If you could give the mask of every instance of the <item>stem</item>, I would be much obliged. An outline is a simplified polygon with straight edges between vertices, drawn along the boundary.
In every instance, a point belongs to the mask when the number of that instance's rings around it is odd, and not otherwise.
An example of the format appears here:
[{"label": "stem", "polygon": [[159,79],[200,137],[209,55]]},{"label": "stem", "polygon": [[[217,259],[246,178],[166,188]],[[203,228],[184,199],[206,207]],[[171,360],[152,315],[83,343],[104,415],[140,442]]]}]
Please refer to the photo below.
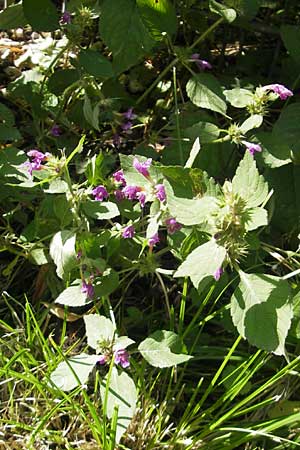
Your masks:
[{"label": "stem", "polygon": [[178,143],[180,158],[180,162],[183,167],[184,162],[182,146],[180,129],[179,112],[178,108],[177,89],[176,71],[176,67],[173,67],[173,77],[174,93],[175,111],[176,123],[176,127]]},{"label": "stem", "polygon": [[[138,99],[136,103],[137,105],[141,103],[148,95],[157,85],[172,68],[180,61],[180,57],[176,57],[169,63],[156,79],[148,88]],[[188,46],[188,50],[191,50],[200,43],[204,40],[205,40],[208,35],[224,21],[224,19],[220,18],[213,24],[202,34],[199,37],[189,48]]]}]

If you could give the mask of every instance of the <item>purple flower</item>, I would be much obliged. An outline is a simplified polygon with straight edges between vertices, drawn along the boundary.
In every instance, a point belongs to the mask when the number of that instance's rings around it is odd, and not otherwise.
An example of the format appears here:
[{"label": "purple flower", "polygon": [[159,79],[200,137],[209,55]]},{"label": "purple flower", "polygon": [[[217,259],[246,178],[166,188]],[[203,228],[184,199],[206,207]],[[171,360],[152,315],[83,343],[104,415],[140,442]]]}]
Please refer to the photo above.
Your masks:
[{"label": "purple flower", "polygon": [[122,125],[121,123],[121,129],[126,132],[132,128],[133,124],[132,122],[128,121],[126,123],[125,121]]},{"label": "purple flower", "polygon": [[121,143],[121,138],[119,134],[115,133],[113,136],[113,144],[115,147],[119,147]]},{"label": "purple flower", "polygon": [[169,234],[173,234],[177,231],[179,231],[182,227],[182,225],[181,224],[177,222],[175,218],[168,218],[170,219],[166,219],[165,223],[167,227],[167,231]]},{"label": "purple flower", "polygon": [[212,69],[212,67],[210,63],[208,61],[200,59],[200,55],[197,53],[191,55],[191,60],[196,63],[197,66],[199,70],[203,71],[208,69]]},{"label": "purple flower", "polygon": [[109,195],[106,189],[103,185],[100,185],[96,187],[92,190],[92,195],[94,195],[95,199],[95,200],[99,201],[103,201],[104,199],[108,198]]},{"label": "purple flower", "polygon": [[123,191],[119,190],[115,190],[114,193],[116,200],[119,202],[125,198],[125,195]]},{"label": "purple flower", "polygon": [[146,200],[146,194],[144,192],[140,191],[141,192],[137,192],[136,197],[139,201],[140,204],[142,208],[144,208]]},{"label": "purple flower", "polygon": [[155,194],[159,201],[163,202],[166,198],[166,195],[164,185],[162,184],[158,184],[156,185],[155,186]]},{"label": "purple flower", "polygon": [[122,114],[124,118],[128,120],[129,121],[134,120],[137,116],[137,115],[133,113],[133,109],[132,107],[127,110],[127,111]]},{"label": "purple flower", "polygon": [[87,295],[87,297],[92,298],[93,298],[94,294],[94,288],[92,284],[93,283],[86,283],[85,279],[84,281],[83,279],[82,284],[81,292]]},{"label": "purple flower", "polygon": [[137,199],[137,193],[141,191],[141,188],[137,186],[133,185],[128,185],[123,188],[122,191],[123,192],[125,197],[130,200],[133,200]]},{"label": "purple flower", "polygon": [[117,365],[121,365],[122,368],[126,368],[130,366],[129,357],[129,356],[128,352],[124,349],[120,349],[120,350],[115,351],[114,356],[114,360]]},{"label": "purple flower", "polygon": [[286,100],[288,97],[293,96],[293,92],[287,88],[283,85],[279,84],[271,84],[262,87],[263,90],[270,90],[279,95],[280,99],[282,100]]},{"label": "purple flower", "polygon": [[41,170],[42,168],[42,162],[46,160],[50,154],[48,153],[45,154],[39,151],[39,150],[34,149],[29,151],[28,150],[27,154],[31,159],[32,157],[32,161],[27,164],[28,165],[28,169],[31,175],[33,170]]},{"label": "purple flower", "polygon": [[220,278],[224,271],[223,271],[222,267],[219,267],[215,272],[213,276],[214,276],[214,277],[217,282]]},{"label": "purple flower", "polygon": [[141,174],[146,177],[150,177],[149,172],[148,170],[151,165],[152,161],[152,158],[147,159],[146,161],[142,163],[136,158],[134,158],[133,163],[133,167]]},{"label": "purple flower", "polygon": [[78,250],[76,257],[77,260],[80,260],[82,258],[83,254],[82,250]]},{"label": "purple flower", "polygon": [[107,363],[108,359],[109,358],[105,355],[99,355],[99,358],[97,362],[101,365],[103,365]]},{"label": "purple flower", "polygon": [[129,238],[133,238],[134,234],[135,234],[135,230],[133,225],[128,225],[130,226],[126,226],[122,232],[122,237],[125,239]]},{"label": "purple flower", "polygon": [[62,15],[60,21],[63,24],[70,24],[72,20],[71,14],[67,11],[65,11]]},{"label": "purple flower", "polygon": [[152,237],[148,239],[148,243],[150,247],[152,247],[157,244],[160,240],[158,234],[159,233],[155,233]]},{"label": "purple flower", "polygon": [[61,131],[60,127],[56,124],[54,124],[51,129],[50,132],[53,135],[51,136],[58,137],[61,135]]},{"label": "purple flower", "polygon": [[114,180],[116,183],[120,183],[124,186],[126,186],[126,181],[124,175],[123,170],[119,170],[112,174]]},{"label": "purple flower", "polygon": [[256,152],[261,152],[262,150],[261,146],[258,144],[253,143],[246,141],[242,141],[242,142],[246,147],[249,152],[253,157]]}]

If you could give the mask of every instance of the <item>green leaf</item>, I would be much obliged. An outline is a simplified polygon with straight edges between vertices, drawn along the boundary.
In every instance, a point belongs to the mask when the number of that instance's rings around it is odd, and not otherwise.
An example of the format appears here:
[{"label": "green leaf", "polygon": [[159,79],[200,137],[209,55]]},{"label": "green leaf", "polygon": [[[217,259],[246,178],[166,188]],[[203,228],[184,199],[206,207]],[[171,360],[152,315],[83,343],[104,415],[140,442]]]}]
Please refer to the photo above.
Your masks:
[{"label": "green leaf", "polygon": [[48,90],[58,96],[60,95],[69,87],[74,83],[79,80],[79,73],[77,70],[73,69],[59,69],[58,67],[50,77],[48,81]]},{"label": "green leaf", "polygon": [[108,295],[118,288],[119,284],[119,277],[117,272],[110,268],[107,268],[103,273],[100,279],[97,279],[96,283],[94,284],[95,292],[95,296],[99,298],[100,297],[106,296]]},{"label": "green leaf", "polygon": [[282,39],[284,44],[290,55],[299,66],[300,64],[300,31],[299,26],[286,24],[282,26],[280,30]]},{"label": "green leaf", "polygon": [[215,273],[222,265],[226,255],[226,251],[224,247],[218,245],[214,239],[213,239],[198,247],[191,252],[186,259],[178,268],[174,275],[175,278],[189,276],[197,289],[201,281],[208,277],[213,277]]},{"label": "green leaf", "polygon": [[15,118],[13,112],[7,107],[3,104],[0,104],[0,122],[7,126],[13,126],[15,123]]},{"label": "green leaf", "polygon": [[255,207],[261,205],[266,198],[268,194],[268,186],[264,179],[262,175],[260,175],[256,167],[256,163],[253,157],[250,152],[246,151],[243,159],[240,163],[236,171],[236,173],[232,181],[232,189],[234,194],[238,194],[241,198],[245,200],[248,208]]},{"label": "green leaf", "polygon": [[268,167],[272,168],[276,168],[288,164],[292,162],[291,155],[291,151],[289,145],[277,135],[275,137],[273,133],[264,132],[260,132],[255,134],[260,144],[263,149],[261,156],[264,162]]},{"label": "green leaf", "polygon": [[177,22],[176,11],[170,0],[137,0],[139,11],[146,26],[150,32],[154,39],[160,40],[163,38],[162,33],[165,32],[170,35],[175,34],[177,29]]},{"label": "green leaf", "polygon": [[263,116],[258,114],[253,114],[255,115],[252,115],[245,120],[240,127],[241,131],[245,134],[249,131],[255,128],[259,128],[262,125],[263,121]]},{"label": "green leaf", "polygon": [[69,190],[68,185],[65,181],[60,178],[56,178],[50,182],[48,188],[43,190],[45,193],[54,194],[66,193]]},{"label": "green leaf", "polygon": [[14,5],[11,5],[0,13],[0,29],[3,30],[7,30],[24,27],[27,23],[27,20],[24,15],[23,8],[22,4],[18,4]]},{"label": "green leaf", "polygon": [[100,107],[99,103],[98,103],[94,105],[93,106],[91,101],[87,95],[84,96],[84,100],[83,109],[84,117],[89,124],[95,129],[100,132],[99,123],[99,117]]},{"label": "green leaf", "polygon": [[197,122],[199,123],[195,123],[192,127],[187,128],[182,131],[183,137],[186,137],[193,141],[197,138],[199,138],[200,142],[200,144],[208,143],[218,138],[220,131],[218,127],[214,124],[209,122]]},{"label": "green leaf", "polygon": [[226,114],[227,104],[226,106],[225,98],[218,80],[212,75],[205,73],[196,75],[189,80],[186,86],[187,94],[190,99],[196,106],[212,110],[224,115]]},{"label": "green leaf", "polygon": [[59,15],[57,10],[55,6],[51,0],[23,0],[23,8],[25,16],[29,23],[32,27],[34,31],[54,31],[59,28]]},{"label": "green leaf", "polygon": [[181,341],[177,335],[173,331],[159,330],[150,335],[150,336],[140,343],[138,349],[147,362],[152,366],[162,368],[174,366],[185,362],[192,358],[192,356],[180,353],[183,346]]},{"label": "green leaf", "polygon": [[119,215],[120,215],[120,213],[116,204],[111,202],[102,202],[95,200],[87,200],[87,201],[83,203],[82,207],[85,214],[90,217],[94,219],[100,220],[104,220],[111,219]]},{"label": "green leaf", "polygon": [[[148,159],[143,156],[137,155],[119,155],[122,169],[123,169],[127,185],[135,185],[143,187],[147,189],[150,185],[149,181],[142,175],[133,167],[133,161],[135,157],[141,162],[144,162]],[[162,177],[159,169],[152,165],[151,165],[149,169],[149,173],[152,178],[157,180]]]},{"label": "green leaf", "polygon": [[99,342],[106,341],[113,342],[116,331],[116,329],[112,321],[104,316],[100,316],[99,314],[90,314],[88,315],[84,315],[84,320],[86,329],[87,341],[89,346],[97,351],[99,350]]},{"label": "green leaf", "polygon": [[82,285],[83,284],[78,284],[70,286],[60,293],[58,297],[56,298],[55,303],[57,303],[61,305],[79,307],[79,306],[83,306],[91,302],[93,300],[89,298],[88,298],[86,294],[81,291]]},{"label": "green leaf", "polygon": [[182,197],[175,196],[172,188],[169,182],[165,181],[164,183],[166,191],[167,197],[167,205],[170,212],[173,217],[175,217],[178,222],[185,225],[195,225],[205,223],[211,221],[211,217],[215,212],[218,209],[217,200],[215,197],[205,196],[201,198],[190,199]]},{"label": "green leaf", "polygon": [[100,356],[96,355],[89,355],[85,353],[80,354],[75,356],[64,361],[60,363],[51,375],[50,380],[54,383],[56,387],[64,391],[69,391],[80,385],[82,385],[86,383],[90,374],[98,360]]},{"label": "green leaf", "polygon": [[227,101],[234,107],[239,108],[244,108],[253,101],[253,94],[249,90],[238,87],[230,90],[224,90],[223,92],[225,96]]},{"label": "green leaf", "polygon": [[272,133],[275,139],[279,139],[279,142],[283,142],[290,147],[294,154],[295,159],[300,162],[300,129],[299,125],[300,119],[300,103],[293,103],[295,104],[288,105],[281,113],[278,120],[275,122]]},{"label": "green leaf", "polygon": [[115,340],[113,347],[114,351],[125,349],[130,345],[131,345],[136,342],[126,336],[119,336],[121,337],[116,337]]},{"label": "green leaf", "polygon": [[261,1],[262,0],[226,0],[225,3],[229,6],[234,8],[243,19],[250,20],[255,16],[258,11],[260,6],[264,6]]},{"label": "green leaf", "polygon": [[0,141],[6,142],[7,141],[15,141],[21,139],[22,136],[21,135],[17,128],[9,126],[6,125],[1,123],[0,126]]},{"label": "green leaf", "polygon": [[53,237],[50,244],[50,255],[57,267],[56,272],[59,277],[63,279],[67,276],[70,270],[75,266],[77,261],[76,258],[75,244],[76,240],[76,235],[72,232],[68,230],[64,230],[56,233]]},{"label": "green leaf", "polygon": [[241,271],[239,272],[241,280],[232,297],[231,302],[231,313],[234,324],[243,338],[247,339],[250,344],[278,355],[285,355],[285,350],[284,344],[287,334],[290,327],[293,314],[292,305],[290,299],[291,292],[288,282],[277,277],[263,274],[247,274]]},{"label": "green leaf", "polygon": [[112,418],[116,409],[118,410],[118,414],[115,440],[117,444],[128,427],[135,412],[137,399],[137,393],[135,385],[133,381],[126,372],[122,371],[120,374],[115,366],[113,368],[109,380],[109,384],[107,387],[108,381],[107,376],[101,384],[100,389],[101,398],[103,403],[105,402],[107,388],[108,392],[106,406],[106,414],[108,418]]},{"label": "green leaf", "polygon": [[97,78],[104,78],[102,79],[110,78],[114,76],[113,68],[112,67],[112,63],[97,51],[90,49],[85,50],[81,50],[79,57],[79,62],[86,72],[93,76]]},{"label": "green leaf", "polygon": [[184,167],[187,168],[191,168],[199,152],[201,147],[200,146],[199,138],[197,137],[195,140],[191,150],[190,153],[189,157]]},{"label": "green leaf", "polygon": [[209,0],[209,7],[211,11],[219,15],[229,22],[233,22],[236,18],[236,12],[233,8],[229,8],[225,5],[221,4],[214,0]]},{"label": "green leaf", "polygon": [[115,71],[119,73],[127,69],[138,62],[140,58],[152,48],[155,42],[144,24],[139,12],[138,6],[134,0],[104,0],[101,7],[101,13],[99,25],[100,35],[113,54],[113,66]]},{"label": "green leaf", "polygon": [[264,226],[268,224],[268,215],[267,211],[263,208],[259,207],[256,207],[249,210],[249,220],[246,221],[245,227],[247,231],[251,231],[261,226]]}]

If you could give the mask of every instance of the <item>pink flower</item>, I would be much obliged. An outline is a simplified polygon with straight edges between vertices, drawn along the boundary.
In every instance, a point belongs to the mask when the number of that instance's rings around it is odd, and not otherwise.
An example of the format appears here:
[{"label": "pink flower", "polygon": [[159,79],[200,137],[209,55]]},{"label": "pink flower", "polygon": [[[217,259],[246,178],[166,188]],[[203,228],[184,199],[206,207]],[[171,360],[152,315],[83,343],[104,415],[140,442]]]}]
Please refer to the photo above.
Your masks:
[{"label": "pink flower", "polygon": [[144,208],[146,200],[146,194],[144,192],[140,191],[141,192],[138,192],[136,196],[139,201],[140,204],[142,208]]},{"label": "pink flower", "polygon": [[160,240],[158,234],[159,233],[155,233],[152,237],[148,239],[148,243],[150,247],[152,247],[157,244]]},{"label": "pink flower", "polygon": [[173,234],[177,231],[179,231],[182,227],[182,225],[181,224],[177,222],[175,218],[168,218],[170,219],[166,219],[165,223],[167,227],[167,231],[169,234]]},{"label": "pink flower", "polygon": [[200,55],[197,53],[191,55],[191,60],[196,63],[197,66],[199,70],[203,71],[208,69],[212,69],[212,67],[210,63],[208,61],[200,59]]},{"label": "pink flower", "polygon": [[85,279],[84,281],[83,279],[82,285],[81,292],[87,295],[87,297],[92,298],[93,298],[94,294],[94,288],[92,284],[93,283],[86,283]]},{"label": "pink flower", "polygon": [[95,200],[99,201],[103,201],[104,199],[108,198],[109,195],[106,189],[103,185],[100,185],[96,187],[92,190],[92,195],[94,195],[95,199]]},{"label": "pink flower", "polygon": [[279,84],[271,84],[262,87],[263,90],[270,90],[279,95],[280,99],[282,100],[286,100],[288,97],[293,96],[293,92],[287,88],[283,85]]},{"label": "pink flower", "polygon": [[159,201],[163,202],[166,198],[166,195],[164,185],[162,184],[158,184],[156,185],[155,186],[155,194]]},{"label": "pink flower", "polygon": [[115,351],[114,356],[114,360],[117,365],[121,365],[122,368],[126,368],[130,366],[129,357],[129,356],[128,352],[124,349],[120,349],[120,350]]},{"label": "pink flower", "polygon": [[258,144],[253,143],[246,141],[242,141],[242,142],[246,147],[249,152],[253,157],[256,152],[261,152],[262,150],[261,146]]},{"label": "pink flower", "polygon": [[99,360],[97,362],[101,365],[103,365],[107,363],[108,359],[109,358],[105,355],[99,355]]},{"label": "pink flower", "polygon": [[214,275],[213,275],[216,281],[218,281],[223,273],[224,272],[221,266],[220,268],[219,268],[215,271]]},{"label": "pink flower", "polygon": [[135,230],[133,225],[128,225],[130,226],[126,226],[122,232],[122,237],[125,239],[129,238],[133,238],[134,234],[135,234]]},{"label": "pink flower", "polygon": [[122,114],[124,118],[130,121],[135,119],[137,116],[137,115],[133,113],[133,109],[132,107],[127,110],[127,111]]},{"label": "pink flower", "polygon": [[27,154],[31,159],[32,157],[32,161],[27,164],[28,166],[29,173],[32,174],[32,171],[35,170],[40,170],[44,167],[42,167],[42,162],[46,160],[50,154],[48,153],[45,154],[39,151],[39,150],[34,149],[29,151],[28,150]]},{"label": "pink flower", "polygon": [[119,202],[125,198],[125,195],[123,191],[119,190],[115,190],[114,193],[116,200]]},{"label": "pink flower", "polygon": [[115,182],[118,183],[122,184],[124,186],[126,185],[126,181],[124,175],[123,170],[119,170],[117,171],[112,175]]},{"label": "pink flower", "polygon": [[137,186],[133,185],[128,185],[130,186],[125,186],[122,190],[122,191],[127,199],[132,200],[138,199],[137,198],[137,193],[141,191],[141,188]]},{"label": "pink flower", "polygon": [[51,129],[50,132],[53,135],[51,136],[58,137],[61,135],[61,131],[60,127],[56,124],[54,124]]},{"label": "pink flower", "polygon": [[149,173],[148,169],[150,168],[152,162],[152,158],[147,159],[146,161],[142,163],[136,158],[134,158],[133,163],[133,167],[141,174],[146,177],[149,177]]},{"label": "pink flower", "polygon": [[121,129],[126,132],[128,131],[132,128],[133,124],[132,122],[128,121],[126,123],[125,121],[122,125],[121,123]]},{"label": "pink flower", "polygon": [[60,21],[63,24],[70,24],[72,20],[71,14],[67,11],[65,11],[62,15]]}]

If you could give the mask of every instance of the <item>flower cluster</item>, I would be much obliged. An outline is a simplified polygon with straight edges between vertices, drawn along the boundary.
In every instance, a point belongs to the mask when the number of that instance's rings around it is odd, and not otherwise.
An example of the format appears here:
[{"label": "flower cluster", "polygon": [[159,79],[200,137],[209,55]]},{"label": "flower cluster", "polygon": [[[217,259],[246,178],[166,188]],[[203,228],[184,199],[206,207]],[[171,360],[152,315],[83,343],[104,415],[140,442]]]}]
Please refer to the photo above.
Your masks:
[{"label": "flower cluster", "polygon": [[286,100],[288,97],[293,96],[293,92],[287,88],[283,85],[279,84],[269,84],[271,85],[266,85],[261,88],[264,91],[271,91],[278,95],[279,96],[281,100]]},{"label": "flower cluster", "polygon": [[109,195],[106,189],[103,185],[100,185],[96,187],[92,190],[92,195],[94,196],[95,200],[99,201],[103,201],[103,200],[108,198]]}]

